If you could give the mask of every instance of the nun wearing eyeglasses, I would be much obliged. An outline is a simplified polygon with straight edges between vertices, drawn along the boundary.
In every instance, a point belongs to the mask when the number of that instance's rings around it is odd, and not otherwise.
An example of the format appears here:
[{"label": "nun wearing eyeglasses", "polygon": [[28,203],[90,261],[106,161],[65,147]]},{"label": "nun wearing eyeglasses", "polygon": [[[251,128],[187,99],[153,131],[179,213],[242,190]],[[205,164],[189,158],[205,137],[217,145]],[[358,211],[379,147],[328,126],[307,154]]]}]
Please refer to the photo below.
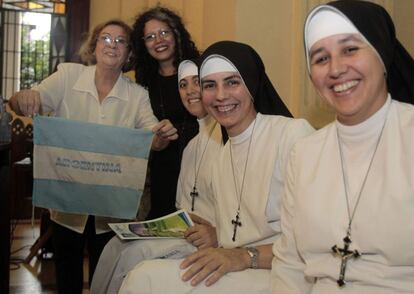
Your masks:
[{"label": "nun wearing eyeglasses", "polygon": [[[155,134],[152,145],[152,149],[159,150],[166,148],[171,140],[177,139],[177,131],[168,120],[159,121],[153,114],[148,96],[148,92],[142,87],[129,80],[122,73],[130,69],[130,27],[122,21],[112,20],[97,26],[93,31],[89,39],[81,50],[81,55],[84,61],[93,64],[88,66],[71,63],[59,64],[57,71],[32,89],[18,92],[10,100],[10,104],[13,110],[20,114],[31,116],[36,113],[45,114],[53,113],[53,115],[69,119],[132,128],[144,128],[152,130]],[[83,285],[83,263],[84,247],[88,243],[89,259],[89,281],[92,281],[93,273],[102,249],[113,235],[106,223],[115,221],[107,218],[65,213],[52,211],[51,216],[54,227],[53,241],[55,249],[54,256],[56,267],[58,293],[82,293]]]},{"label": "nun wearing eyeglasses", "polygon": [[245,44],[229,41],[223,41],[211,45],[203,54],[201,58],[200,76],[203,105],[221,126],[224,134],[228,139],[218,155],[213,166],[212,181],[212,188],[215,205],[216,225],[219,248],[208,248],[199,250],[182,260],[153,260],[140,263],[129,273],[120,289],[120,293],[247,293],[268,293],[270,285],[270,268],[272,260],[272,244],[280,234],[279,201],[282,195],[286,160],[291,147],[296,141],[312,132],[312,127],[304,120],[292,119],[288,110],[268,79],[261,59],[253,48]]},{"label": "nun wearing eyeglasses", "polygon": [[272,293],[362,293],[367,294],[414,293],[414,106],[414,61],[396,38],[393,23],[389,15],[381,6],[366,1],[338,1],[316,7],[307,17],[304,29],[305,50],[310,77],[317,91],[336,113],[336,120],[311,136],[298,142],[293,149],[289,160],[285,193],[282,209],[282,236],[274,245],[274,259],[272,267]]}]

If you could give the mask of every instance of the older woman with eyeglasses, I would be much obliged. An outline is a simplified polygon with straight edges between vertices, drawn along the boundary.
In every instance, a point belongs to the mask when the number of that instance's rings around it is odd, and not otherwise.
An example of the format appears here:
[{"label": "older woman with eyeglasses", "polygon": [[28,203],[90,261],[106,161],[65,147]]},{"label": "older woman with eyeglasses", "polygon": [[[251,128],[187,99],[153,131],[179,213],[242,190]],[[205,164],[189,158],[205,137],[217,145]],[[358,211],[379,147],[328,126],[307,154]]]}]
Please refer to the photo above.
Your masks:
[{"label": "older woman with eyeglasses", "polygon": [[[111,20],[96,26],[88,40],[81,49],[81,56],[83,60],[92,65],[86,66],[80,64],[68,63],[59,64],[56,72],[30,90],[24,90],[17,93],[9,100],[13,110],[20,114],[31,116],[38,113],[43,114],[53,113],[57,116],[65,118],[102,124],[133,128],[144,128],[151,129],[155,133],[152,148],[157,151],[165,148],[171,140],[177,139],[177,131],[168,120],[159,121],[153,114],[147,92],[144,88],[129,80],[122,73],[131,68],[130,27],[122,21],[116,20]],[[113,234],[107,225],[111,220],[107,218],[63,213],[52,211],[51,216],[54,227],[53,241],[55,249],[55,258],[58,293],[82,293],[83,283],[83,253],[85,244],[88,244],[89,258],[89,281],[92,281],[93,273],[102,250]]]}]

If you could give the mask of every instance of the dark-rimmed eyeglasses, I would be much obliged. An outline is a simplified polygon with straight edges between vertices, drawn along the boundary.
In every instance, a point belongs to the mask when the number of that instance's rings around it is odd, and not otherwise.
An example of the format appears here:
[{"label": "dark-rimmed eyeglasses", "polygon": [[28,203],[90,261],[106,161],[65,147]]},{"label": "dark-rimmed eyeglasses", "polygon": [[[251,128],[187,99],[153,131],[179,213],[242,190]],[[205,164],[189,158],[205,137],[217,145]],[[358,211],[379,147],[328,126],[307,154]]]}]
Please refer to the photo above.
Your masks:
[{"label": "dark-rimmed eyeglasses", "polygon": [[112,38],[111,36],[107,35],[101,35],[98,40],[104,45],[107,46],[111,46],[112,44],[116,44],[114,45],[117,46],[121,48],[125,48],[128,47],[128,43],[127,40],[121,37]]},{"label": "dark-rimmed eyeglasses", "polygon": [[154,32],[147,35],[143,37],[143,39],[146,43],[150,43],[156,40],[157,36],[161,39],[166,40],[164,39],[169,39],[172,35],[172,30],[162,29],[157,32]]}]

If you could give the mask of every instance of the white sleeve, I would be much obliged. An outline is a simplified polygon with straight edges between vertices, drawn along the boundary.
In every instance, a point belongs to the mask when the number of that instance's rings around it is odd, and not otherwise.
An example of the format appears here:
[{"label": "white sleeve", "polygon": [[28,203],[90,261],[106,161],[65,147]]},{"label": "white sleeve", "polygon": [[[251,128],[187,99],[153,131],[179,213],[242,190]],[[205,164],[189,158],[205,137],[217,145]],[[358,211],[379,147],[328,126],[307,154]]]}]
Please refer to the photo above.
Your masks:
[{"label": "white sleeve", "polygon": [[188,181],[187,177],[189,176],[189,170],[190,166],[193,162],[192,157],[193,159],[193,146],[195,147],[197,146],[193,145],[198,135],[195,136],[187,145],[184,149],[182,156],[180,171],[178,179],[176,194],[176,209],[185,209],[189,210],[191,208],[191,204],[189,202],[188,195],[185,195],[185,190],[186,192],[185,185],[186,181]]},{"label": "white sleeve", "polygon": [[70,75],[70,71],[71,67],[67,64],[58,64],[58,70],[42,81],[40,84],[33,87],[32,90],[38,91],[40,94],[42,113],[45,114],[56,111],[58,108],[64,97],[66,86],[66,76]]},{"label": "white sleeve", "polygon": [[181,170],[179,174],[177,186],[176,195],[176,208],[179,209],[185,209],[185,207],[183,207],[183,198],[185,197],[184,192],[185,191],[183,185],[183,174],[182,169],[184,161],[182,161],[181,166]]},{"label": "white sleeve", "polygon": [[279,157],[280,159],[281,170],[282,176],[282,180],[285,181],[285,177],[286,173],[287,165],[290,153],[293,147],[297,141],[311,134],[315,131],[313,127],[304,119],[291,119],[286,128],[284,132],[284,136],[283,145],[280,149]]},{"label": "white sleeve", "polygon": [[300,139],[312,133],[314,130],[305,119],[290,119],[285,128],[282,137],[278,154],[278,158],[273,172],[272,179],[266,211],[266,215],[269,223],[274,230],[278,232],[280,231],[280,213],[279,209],[281,200],[283,194],[286,171],[286,167],[290,151],[295,143]]},{"label": "white sleeve", "polygon": [[158,120],[153,113],[153,111],[150,102],[148,91],[146,90],[142,87],[138,85],[134,85],[137,86],[134,90],[138,91],[136,92],[139,92],[135,94],[138,95],[139,103],[139,107],[135,123],[135,128],[145,128],[151,130],[158,122]]},{"label": "white sleeve", "polygon": [[305,265],[298,252],[294,232],[293,226],[295,215],[295,170],[297,166],[295,161],[296,150],[295,146],[290,154],[287,166],[285,181],[285,186],[281,208],[281,224],[282,234],[280,238],[276,240],[273,246],[273,251],[274,257],[272,262],[271,285],[271,293],[295,294],[299,293],[303,294],[310,293],[312,284],[305,279],[304,269]]}]

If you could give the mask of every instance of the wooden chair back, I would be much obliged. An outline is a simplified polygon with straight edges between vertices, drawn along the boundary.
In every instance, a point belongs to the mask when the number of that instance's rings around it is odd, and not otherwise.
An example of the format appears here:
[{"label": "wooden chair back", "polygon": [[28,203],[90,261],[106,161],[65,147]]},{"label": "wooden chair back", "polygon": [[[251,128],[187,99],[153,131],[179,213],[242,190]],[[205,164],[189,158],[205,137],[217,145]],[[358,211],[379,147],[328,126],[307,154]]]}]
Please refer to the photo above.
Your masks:
[{"label": "wooden chair back", "polygon": [[32,157],[33,147],[33,125],[29,124],[25,125],[23,121],[19,118],[15,118],[12,123],[11,142],[10,157],[11,163],[22,160],[26,157]]}]

